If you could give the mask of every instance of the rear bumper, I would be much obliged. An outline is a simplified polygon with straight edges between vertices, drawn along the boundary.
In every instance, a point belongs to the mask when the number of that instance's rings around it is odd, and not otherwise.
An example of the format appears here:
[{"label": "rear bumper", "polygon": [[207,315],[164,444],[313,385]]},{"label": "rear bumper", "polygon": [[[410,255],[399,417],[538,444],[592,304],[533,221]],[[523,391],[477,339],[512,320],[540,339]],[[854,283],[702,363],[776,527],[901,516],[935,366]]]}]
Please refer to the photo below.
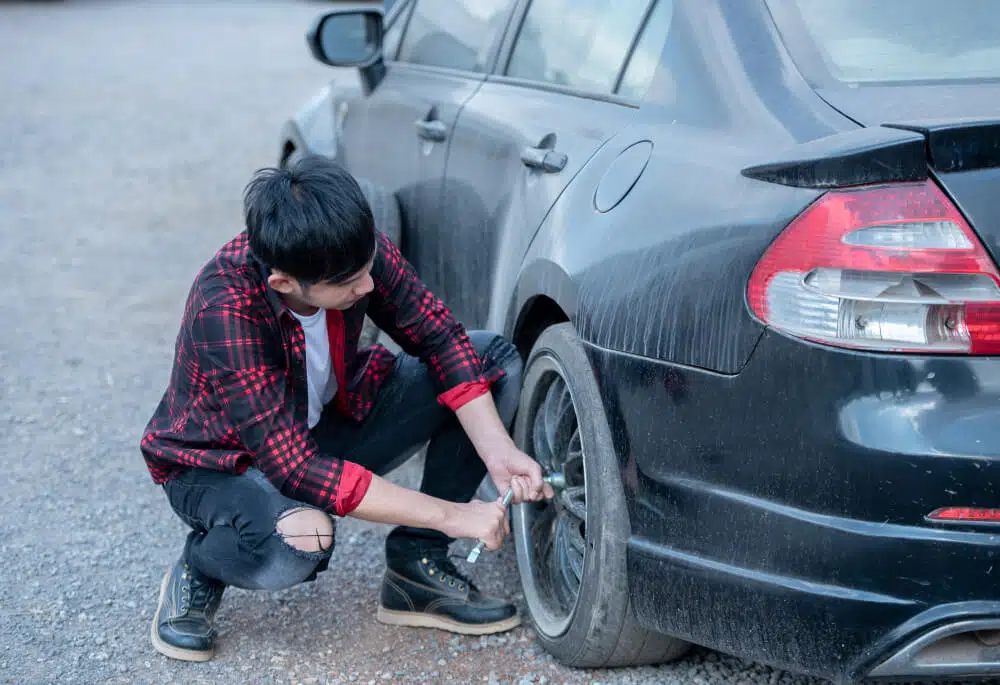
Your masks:
[{"label": "rear bumper", "polygon": [[[975,677],[1000,671],[1000,651],[969,633],[1000,618],[1000,527],[950,526],[927,522],[926,513],[943,506],[1000,506],[1000,362],[993,359],[919,358],[858,354],[808,345],[768,332],[743,373],[727,376],[591,349],[618,449],[632,520],[629,561],[634,608],[640,620],[651,627],[716,649],[844,682],[866,677]],[[915,642],[932,630],[957,630],[966,636],[928,649]]]},{"label": "rear bumper", "polygon": [[[633,539],[629,549],[629,570],[636,612],[643,624],[692,641],[744,657],[842,682],[857,682],[864,678],[895,680],[969,680],[1000,675],[1000,644],[994,643],[1000,634],[1000,602],[981,601],[939,605],[929,609],[900,598],[880,596],[850,588],[815,584],[788,577],[760,575],[744,568],[728,568],[704,559],[679,558],[676,552]],[[661,582],[673,586],[665,593],[653,587]],[[688,631],[680,628],[688,620]]]}]

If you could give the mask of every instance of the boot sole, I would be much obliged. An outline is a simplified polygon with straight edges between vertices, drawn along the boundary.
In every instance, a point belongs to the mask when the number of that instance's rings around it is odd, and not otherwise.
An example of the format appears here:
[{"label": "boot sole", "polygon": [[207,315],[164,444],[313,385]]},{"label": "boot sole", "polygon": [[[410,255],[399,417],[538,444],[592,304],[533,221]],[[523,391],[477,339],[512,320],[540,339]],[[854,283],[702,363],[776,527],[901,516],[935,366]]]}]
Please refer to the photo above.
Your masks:
[{"label": "boot sole", "polygon": [[214,656],[214,649],[208,650],[194,650],[176,647],[167,643],[160,638],[157,628],[158,627],[160,611],[163,605],[170,574],[169,570],[162,580],[157,610],[154,615],[151,627],[151,641],[155,650],[167,657],[179,660],[194,662],[205,662],[211,660]]},{"label": "boot sole", "polygon": [[521,619],[519,615],[499,621],[489,623],[477,624],[462,623],[446,617],[434,614],[392,610],[379,606],[377,612],[377,620],[383,624],[400,626],[434,628],[456,633],[470,635],[484,635],[508,631],[520,625]]}]

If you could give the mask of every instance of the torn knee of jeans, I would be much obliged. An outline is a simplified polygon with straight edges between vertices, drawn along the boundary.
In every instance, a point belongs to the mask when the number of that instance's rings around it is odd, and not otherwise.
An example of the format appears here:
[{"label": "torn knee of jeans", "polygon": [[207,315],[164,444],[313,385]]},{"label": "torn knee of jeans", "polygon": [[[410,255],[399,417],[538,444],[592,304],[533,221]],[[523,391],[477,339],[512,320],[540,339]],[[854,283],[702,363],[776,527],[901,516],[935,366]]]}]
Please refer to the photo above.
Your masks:
[{"label": "torn knee of jeans", "polygon": [[333,545],[333,538],[334,534],[333,523],[328,515],[321,510],[307,507],[294,507],[283,512],[278,516],[275,526],[276,533],[288,545],[299,552],[314,553],[324,553],[330,551]]}]

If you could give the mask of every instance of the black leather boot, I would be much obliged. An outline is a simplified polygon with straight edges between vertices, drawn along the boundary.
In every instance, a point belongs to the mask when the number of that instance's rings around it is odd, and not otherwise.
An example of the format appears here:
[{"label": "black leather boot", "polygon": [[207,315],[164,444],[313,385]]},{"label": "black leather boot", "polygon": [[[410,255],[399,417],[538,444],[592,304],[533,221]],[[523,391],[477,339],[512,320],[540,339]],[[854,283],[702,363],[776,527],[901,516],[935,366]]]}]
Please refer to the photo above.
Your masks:
[{"label": "black leather boot", "polygon": [[161,584],[159,603],[152,622],[151,637],[154,648],[167,657],[188,661],[209,661],[214,655],[215,633],[212,622],[221,601],[225,585],[201,575],[187,564],[182,558],[167,572]]},{"label": "black leather boot", "polygon": [[446,555],[438,554],[405,561],[393,561],[388,563],[382,586],[377,616],[379,621],[386,624],[435,628],[463,634],[480,635],[507,631],[520,624],[520,617],[514,604],[481,594],[476,586],[458,572]]}]

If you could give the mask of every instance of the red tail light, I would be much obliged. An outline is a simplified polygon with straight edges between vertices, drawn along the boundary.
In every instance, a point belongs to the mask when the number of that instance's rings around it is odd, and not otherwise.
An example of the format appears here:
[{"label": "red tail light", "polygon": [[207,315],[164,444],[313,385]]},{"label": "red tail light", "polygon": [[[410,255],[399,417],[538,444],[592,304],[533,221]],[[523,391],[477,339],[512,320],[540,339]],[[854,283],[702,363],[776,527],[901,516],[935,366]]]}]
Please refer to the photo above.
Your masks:
[{"label": "red tail light", "polygon": [[827,192],[795,219],[770,246],[750,277],[748,301],[753,313],[767,325],[802,339],[850,348],[902,352],[1000,354],[1000,272],[960,212],[931,180],[918,183],[869,187]]},{"label": "red tail light", "polygon": [[1000,509],[990,508],[946,507],[935,510],[926,516],[930,519],[944,521],[969,521],[992,522],[1000,522]]}]

